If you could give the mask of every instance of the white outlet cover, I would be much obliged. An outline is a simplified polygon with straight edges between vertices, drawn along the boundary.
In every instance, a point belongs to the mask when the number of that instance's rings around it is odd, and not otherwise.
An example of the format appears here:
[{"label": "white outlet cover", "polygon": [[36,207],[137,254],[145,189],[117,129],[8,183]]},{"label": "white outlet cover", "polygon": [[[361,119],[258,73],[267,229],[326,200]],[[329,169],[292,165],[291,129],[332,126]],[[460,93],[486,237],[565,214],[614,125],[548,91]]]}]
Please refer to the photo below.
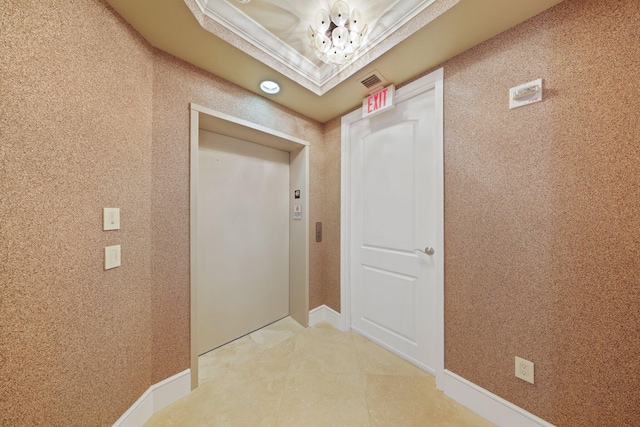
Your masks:
[{"label": "white outlet cover", "polygon": [[121,266],[121,245],[116,245],[114,246],[109,246],[105,247],[104,260],[104,266],[105,270],[106,270]]},{"label": "white outlet cover", "polygon": [[103,231],[116,230],[120,230],[120,208],[104,208],[103,213]]},{"label": "white outlet cover", "polygon": [[519,378],[532,384],[534,384],[534,363],[516,356],[515,359],[515,377]]}]

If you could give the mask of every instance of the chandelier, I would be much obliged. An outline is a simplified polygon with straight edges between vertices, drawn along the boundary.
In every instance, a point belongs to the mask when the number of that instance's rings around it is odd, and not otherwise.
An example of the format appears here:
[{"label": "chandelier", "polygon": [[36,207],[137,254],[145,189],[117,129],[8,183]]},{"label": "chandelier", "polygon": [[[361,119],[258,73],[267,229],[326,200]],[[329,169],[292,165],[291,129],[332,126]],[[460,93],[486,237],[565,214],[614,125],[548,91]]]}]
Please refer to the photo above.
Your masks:
[{"label": "chandelier", "polygon": [[348,5],[343,0],[338,0],[333,5],[329,13],[321,8],[316,14],[313,22],[308,31],[308,36],[310,44],[319,59],[326,63],[338,65],[345,64],[353,59],[356,51],[361,45],[369,26],[362,24],[360,12],[356,9],[350,10]]}]

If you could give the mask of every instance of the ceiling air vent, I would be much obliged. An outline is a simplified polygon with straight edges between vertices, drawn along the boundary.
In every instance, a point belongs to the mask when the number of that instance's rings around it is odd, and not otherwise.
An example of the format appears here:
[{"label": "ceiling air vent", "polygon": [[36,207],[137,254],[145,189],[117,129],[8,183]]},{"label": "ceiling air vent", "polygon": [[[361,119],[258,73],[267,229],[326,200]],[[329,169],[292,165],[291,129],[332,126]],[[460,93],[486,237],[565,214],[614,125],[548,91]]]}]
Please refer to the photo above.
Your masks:
[{"label": "ceiling air vent", "polygon": [[367,88],[368,92],[372,92],[383,86],[387,82],[385,78],[377,71],[372,71],[374,72],[368,73],[359,79],[360,83]]}]

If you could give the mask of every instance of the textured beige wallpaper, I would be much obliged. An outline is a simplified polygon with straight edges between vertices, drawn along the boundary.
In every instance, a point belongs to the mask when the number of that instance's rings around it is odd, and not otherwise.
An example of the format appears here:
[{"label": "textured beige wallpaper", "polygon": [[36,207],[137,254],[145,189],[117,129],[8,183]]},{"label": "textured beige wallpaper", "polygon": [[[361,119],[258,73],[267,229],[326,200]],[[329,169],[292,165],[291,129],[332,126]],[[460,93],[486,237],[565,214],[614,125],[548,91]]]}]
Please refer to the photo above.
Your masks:
[{"label": "textured beige wallpaper", "polygon": [[[191,102],[280,131],[284,133],[310,142],[310,221],[313,225],[322,215],[321,170],[323,159],[321,124],[298,115],[263,98],[257,97],[234,85],[162,52],[157,52],[155,65],[153,112],[153,185],[152,242],[154,289],[152,306],[154,331],[153,347],[154,383],[189,367],[189,126]],[[311,229],[310,260],[310,301],[321,299],[322,275],[322,257]]]},{"label": "textured beige wallpaper", "polygon": [[640,425],[640,121],[640,2],[634,0],[601,2],[593,1],[573,1],[559,8],[550,21],[552,46],[563,46],[554,50],[549,62],[554,80],[551,87],[554,101],[552,105],[553,127],[551,170],[552,234],[551,238],[553,310],[553,331],[555,343],[553,369],[561,375],[562,381],[554,381],[549,387],[554,400],[572,405],[555,405],[554,419],[560,425]]},{"label": "textured beige wallpaper", "polygon": [[[151,248],[151,150],[153,54],[144,42],[105,6],[96,1],[0,1],[0,379],[0,426],[72,425],[85,426],[110,425],[149,387],[151,378]],[[102,208],[118,206],[121,210],[121,230],[102,232]],[[103,271],[104,246],[116,244],[122,245],[122,267]]]},{"label": "textured beige wallpaper", "polygon": [[[445,64],[445,364],[446,368],[549,421],[554,400],[551,394],[542,389],[557,378],[550,356],[554,347],[552,316],[553,310],[551,234],[551,197],[550,168],[553,128],[552,106],[555,77],[549,69],[547,56],[554,48],[550,42],[548,17],[542,16],[497,37]],[[512,110],[508,109],[508,88],[541,78],[545,81],[544,102]],[[516,355],[535,362],[536,385],[531,385],[514,377],[514,359]]]},{"label": "textured beige wallpaper", "polygon": [[[640,3],[634,0],[608,2],[569,0],[445,64],[445,222],[446,368],[553,423],[562,426],[640,426],[640,269],[638,261],[640,238],[640,126],[637,120],[640,109]],[[514,110],[507,110],[508,88],[540,77],[544,78],[544,102]],[[513,377],[514,355],[535,361],[536,385],[531,385]]]},{"label": "textured beige wallpaper", "polygon": [[[0,426],[62,425],[69,426],[112,425],[150,386],[189,367],[189,102],[194,102],[286,133],[311,142],[311,222],[320,220],[322,205],[322,126],[149,47],[120,17],[101,1],[64,1],[36,2],[0,0],[0,8],[0,262],[0,420]],[[121,207],[121,230],[102,232],[102,207]],[[103,271],[103,246],[122,244],[122,267]],[[321,252],[312,246],[312,297],[321,300]]]},{"label": "textured beige wallpaper", "polygon": [[341,118],[338,117],[324,124],[324,131],[325,163],[323,168],[324,174],[322,182],[324,215],[323,242],[324,246],[323,269],[324,273],[323,282],[323,303],[340,313],[341,308],[340,285],[340,240],[341,200]]},{"label": "textured beige wallpaper", "polygon": [[[445,364],[446,368],[558,426],[640,426],[640,224],[640,79],[640,1],[566,0],[554,8],[445,63]],[[325,124],[325,218],[333,215],[341,188],[329,183],[339,179],[339,125],[335,120]],[[508,88],[543,77],[545,100],[541,103],[509,111]],[[514,359],[517,355],[535,362],[536,384],[532,386],[514,377]],[[328,306],[339,302],[339,285],[328,279],[324,291]],[[326,270],[339,269],[339,257],[332,250],[325,253]]]},{"label": "textured beige wallpaper", "polygon": [[[103,2],[0,0],[0,378],[0,425],[111,425],[150,385],[189,367],[189,168],[189,102],[193,102],[311,141],[310,222],[324,222],[324,242],[317,245],[311,229],[310,309],[322,304],[340,310],[339,280],[340,126],[338,118],[322,126],[151,48]],[[558,6],[445,64],[445,228],[446,368],[559,426],[639,425],[640,271],[638,264],[640,237],[640,126],[636,120],[640,105],[640,3],[634,0],[566,0]],[[507,110],[508,88],[540,77],[545,79],[545,102],[515,110]],[[536,385],[530,385],[512,377],[515,354],[536,362]],[[121,207],[122,230],[101,232],[102,207]],[[103,246],[122,244],[123,267],[103,271]]]},{"label": "textured beige wallpaper", "polygon": [[311,146],[309,150],[310,154],[310,168],[309,172],[310,190],[309,209],[310,207],[309,254],[310,259],[309,266],[309,309],[311,310],[324,304],[325,262],[325,248],[326,246],[324,242],[316,242],[315,233],[315,226],[316,222],[325,222],[324,207],[324,191],[322,184],[324,177],[325,151],[322,134],[318,136],[320,142]]}]

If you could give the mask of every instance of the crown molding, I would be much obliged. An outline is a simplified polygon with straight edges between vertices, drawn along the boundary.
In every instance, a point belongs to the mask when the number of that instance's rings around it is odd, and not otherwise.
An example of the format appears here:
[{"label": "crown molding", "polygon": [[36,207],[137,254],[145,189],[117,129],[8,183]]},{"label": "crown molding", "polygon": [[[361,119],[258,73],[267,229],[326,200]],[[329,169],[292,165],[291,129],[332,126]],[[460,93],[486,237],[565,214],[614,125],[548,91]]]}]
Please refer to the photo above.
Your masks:
[{"label": "crown molding", "polygon": [[[326,64],[315,58],[311,59],[293,48],[252,19],[228,1],[220,0],[184,0],[201,27],[309,90],[320,96],[332,89],[430,22],[457,4],[461,0],[398,0],[389,7],[378,17],[369,23],[369,34],[365,36],[365,46],[357,51],[354,61],[340,66]],[[305,17],[300,17],[303,22]]]}]

